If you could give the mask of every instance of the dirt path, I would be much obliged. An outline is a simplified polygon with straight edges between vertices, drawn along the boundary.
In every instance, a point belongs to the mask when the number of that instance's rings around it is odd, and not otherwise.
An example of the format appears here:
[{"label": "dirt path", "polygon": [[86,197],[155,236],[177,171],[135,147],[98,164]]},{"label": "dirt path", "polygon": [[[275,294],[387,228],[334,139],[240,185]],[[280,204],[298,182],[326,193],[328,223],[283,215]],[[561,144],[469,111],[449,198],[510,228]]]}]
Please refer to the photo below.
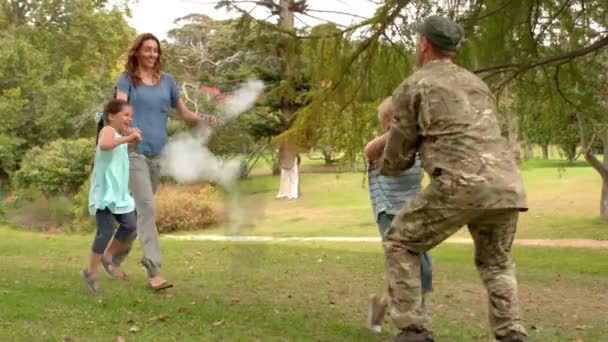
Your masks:
[{"label": "dirt path", "polygon": [[[214,235],[196,234],[194,235],[164,235],[163,237],[168,239],[181,240],[212,241],[251,242],[371,242],[380,243],[380,237],[283,237],[261,236],[244,236]],[[608,240],[578,239],[519,239],[514,241],[515,245],[530,246],[555,247],[571,247],[600,249],[608,249]],[[471,238],[450,238],[445,242],[455,244],[472,244]]]}]

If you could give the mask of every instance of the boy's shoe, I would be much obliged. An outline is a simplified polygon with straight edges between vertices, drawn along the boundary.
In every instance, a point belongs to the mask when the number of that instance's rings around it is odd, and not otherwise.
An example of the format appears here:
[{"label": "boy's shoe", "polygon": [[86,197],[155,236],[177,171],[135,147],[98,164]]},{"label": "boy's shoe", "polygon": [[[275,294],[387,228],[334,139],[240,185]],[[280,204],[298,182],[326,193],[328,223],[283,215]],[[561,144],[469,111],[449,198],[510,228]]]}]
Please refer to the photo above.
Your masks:
[{"label": "boy's shoe", "polygon": [[506,335],[501,337],[497,337],[497,340],[501,342],[526,342],[527,340],[526,335],[523,334],[519,332],[510,332],[510,333]]},{"label": "boy's shoe", "polygon": [[431,332],[426,330],[410,329],[402,329],[399,334],[395,337],[394,342],[435,342]]},{"label": "boy's shoe", "polygon": [[86,269],[82,269],[80,273],[87,286],[92,293],[96,295],[100,295],[101,294],[101,290],[96,279],[90,276]]},{"label": "boy's shoe", "polygon": [[369,296],[368,313],[368,317],[367,326],[370,331],[374,333],[381,333],[382,329],[382,325],[386,309],[386,306],[382,305],[377,295],[374,294]]}]

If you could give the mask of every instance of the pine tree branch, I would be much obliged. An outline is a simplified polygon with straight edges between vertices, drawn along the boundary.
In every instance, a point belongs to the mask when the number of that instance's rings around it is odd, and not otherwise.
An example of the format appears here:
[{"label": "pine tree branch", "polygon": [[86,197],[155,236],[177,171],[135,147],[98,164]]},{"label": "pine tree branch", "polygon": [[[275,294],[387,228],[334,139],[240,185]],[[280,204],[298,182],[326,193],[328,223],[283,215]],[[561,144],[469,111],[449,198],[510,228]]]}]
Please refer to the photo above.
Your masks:
[{"label": "pine tree branch", "polygon": [[575,111],[579,129],[579,132],[583,154],[588,163],[600,174],[604,182],[608,182],[608,170],[597,158],[593,152],[593,145],[598,135],[602,133],[606,128],[603,128],[594,132],[590,140],[587,141],[582,119],[581,116],[581,111],[579,106],[567,97],[560,86],[559,77],[560,68],[562,64],[559,64],[556,68],[554,79],[557,91],[561,98],[573,107]]},{"label": "pine tree branch", "polygon": [[394,49],[394,50],[404,58],[406,59],[409,57],[402,51],[404,50],[403,48],[398,46],[386,33],[385,31],[383,34],[383,36],[389,43]]},{"label": "pine tree branch", "polygon": [[307,9],[306,12],[328,13],[333,14],[338,14],[342,15],[349,16],[366,20],[370,19],[369,18],[352,13],[342,12],[340,11],[324,10]]},{"label": "pine tree branch", "polygon": [[477,22],[495,15],[508,7],[515,0],[507,0],[500,6],[495,9],[487,11],[486,13],[480,15],[458,20],[460,22],[465,22],[469,25],[473,24]]},{"label": "pine tree branch", "polygon": [[[288,35],[294,38],[299,39],[322,39],[335,37],[339,37],[356,30],[374,23],[373,18],[368,19],[356,24],[343,29],[338,32],[332,34],[316,35],[306,35],[304,36],[298,35],[293,31],[287,30],[279,25],[269,23],[265,20],[269,19],[267,18],[264,20],[258,19],[253,16],[247,11],[232,3],[230,3],[229,8],[235,10],[243,15],[249,19],[254,21],[260,25],[276,32]],[[323,20],[318,18],[312,17],[318,20]],[[310,15],[307,16],[311,17]]]},{"label": "pine tree branch", "polygon": [[306,27],[310,27],[310,25],[305,22],[294,13],[294,18],[297,20]]},{"label": "pine tree branch", "polygon": [[[554,20],[557,19],[566,8],[567,7],[571,5],[571,0],[568,0],[563,4],[561,8],[559,8],[557,12],[553,15],[541,29],[541,30],[537,36],[537,38],[542,39],[542,36],[547,29],[553,24]],[[575,23],[575,22],[576,21],[572,22]]]},{"label": "pine tree branch", "polygon": [[[499,92],[510,82],[526,72],[537,67],[558,63],[568,62],[574,59],[582,57],[608,46],[608,36],[605,36],[594,43],[582,48],[565,53],[560,55],[547,57],[531,63],[510,63],[489,67],[481,68],[473,71],[474,73],[479,74],[493,71],[496,72],[511,72],[512,74],[499,84],[495,89]],[[496,73],[491,74],[493,77]]]},{"label": "pine tree branch", "polygon": [[[372,43],[377,42],[379,37],[384,33],[387,28],[394,20],[398,16],[400,12],[411,0],[400,0],[395,8],[387,15],[386,19],[382,20],[380,25],[371,36],[366,39],[361,43],[350,57],[346,62],[344,66],[340,77],[331,88],[330,93],[336,90],[345,78],[345,76],[352,65],[362,53],[370,47]],[[388,13],[388,8],[387,10],[385,6],[385,13]]]},{"label": "pine tree branch", "polygon": [[602,178],[604,182],[608,182],[608,170],[604,166],[597,158],[593,152],[592,147],[592,143],[596,136],[598,132],[595,132],[594,135],[593,140],[587,144],[585,136],[581,117],[579,112],[576,113],[577,118],[581,140],[584,150],[583,151],[584,156],[588,163],[599,173]]},{"label": "pine tree branch", "polygon": [[344,28],[344,25],[336,23],[332,21],[315,16],[307,13],[302,13],[303,15],[311,18],[317,20],[327,23],[335,25],[336,27],[340,27]]}]

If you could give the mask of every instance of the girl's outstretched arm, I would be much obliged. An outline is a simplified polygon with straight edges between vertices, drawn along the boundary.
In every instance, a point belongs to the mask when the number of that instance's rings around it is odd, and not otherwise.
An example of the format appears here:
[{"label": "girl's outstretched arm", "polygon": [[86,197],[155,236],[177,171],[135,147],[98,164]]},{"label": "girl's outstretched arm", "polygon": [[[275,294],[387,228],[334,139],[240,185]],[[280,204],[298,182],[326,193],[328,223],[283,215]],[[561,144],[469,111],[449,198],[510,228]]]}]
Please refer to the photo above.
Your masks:
[{"label": "girl's outstretched arm", "polygon": [[105,126],[100,133],[99,142],[99,146],[101,150],[110,150],[121,144],[139,140],[141,140],[140,132],[134,131],[129,135],[121,137],[116,137],[114,128],[109,126]]}]

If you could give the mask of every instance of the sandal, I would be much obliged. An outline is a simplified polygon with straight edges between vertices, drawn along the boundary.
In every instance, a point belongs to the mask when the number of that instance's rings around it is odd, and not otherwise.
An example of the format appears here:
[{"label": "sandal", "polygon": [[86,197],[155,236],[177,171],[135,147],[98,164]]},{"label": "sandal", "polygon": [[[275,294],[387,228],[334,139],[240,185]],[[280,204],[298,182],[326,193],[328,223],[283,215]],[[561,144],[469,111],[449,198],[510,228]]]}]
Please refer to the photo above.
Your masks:
[{"label": "sandal", "polygon": [[104,272],[110,279],[115,280],[125,280],[127,279],[127,275],[123,272],[120,274],[117,273],[114,268],[117,267],[115,264],[105,261],[102,257],[101,262]]},{"label": "sandal", "polygon": [[152,286],[151,283],[148,283],[148,287],[153,290],[157,291],[161,291],[173,287],[173,284],[166,280],[164,282],[159,285],[155,286]]}]

